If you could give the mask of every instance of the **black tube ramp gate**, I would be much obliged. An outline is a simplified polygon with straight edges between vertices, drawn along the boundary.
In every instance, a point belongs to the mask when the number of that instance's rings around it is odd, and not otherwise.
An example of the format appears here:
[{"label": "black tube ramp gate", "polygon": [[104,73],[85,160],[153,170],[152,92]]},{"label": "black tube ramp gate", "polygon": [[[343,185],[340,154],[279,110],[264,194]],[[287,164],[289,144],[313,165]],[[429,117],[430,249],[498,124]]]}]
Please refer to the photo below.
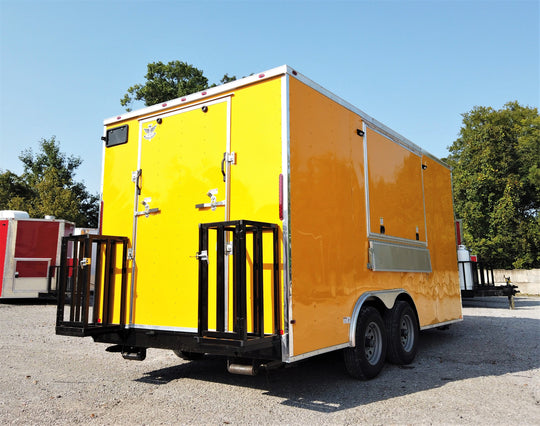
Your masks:
[{"label": "black tube ramp gate", "polygon": [[[86,234],[86,235],[63,237],[61,249],[60,275],[57,287],[58,297],[56,333],[61,335],[82,336],[93,336],[123,329],[125,325],[128,298],[127,291],[127,260],[128,238],[124,237]],[[117,312],[115,321],[113,317],[113,311]]]},{"label": "black tube ramp gate", "polygon": [[[199,291],[198,324],[197,340],[201,347],[218,345],[235,348],[240,352],[271,347],[278,345],[281,332],[281,314],[279,228],[276,224],[244,220],[200,224],[199,227]],[[271,286],[272,308],[272,331],[266,334],[264,328],[265,310],[263,271],[263,238],[264,234],[271,234],[273,255],[271,282],[266,284]],[[209,277],[208,244],[210,231],[216,231],[216,254],[215,258],[216,278],[216,305],[209,307]],[[227,296],[232,297],[233,315],[233,324],[226,329],[226,321],[228,306],[226,292],[228,288],[225,277],[227,241],[227,236],[232,244],[232,262],[232,293]],[[209,311],[212,307],[216,313],[215,330],[209,329]],[[252,234],[253,246],[251,252],[245,247],[248,234]],[[251,281],[251,306],[248,306],[248,277]],[[248,271],[247,255],[251,255],[251,264]],[[251,320],[248,325],[248,309],[251,310]]]},{"label": "black tube ramp gate", "polygon": [[463,288],[461,291],[462,298],[500,296],[507,296],[512,306],[513,304],[513,297],[520,292],[517,285],[512,285],[509,278],[506,279],[506,284],[502,285],[495,284],[493,268],[483,262],[465,261],[458,261],[460,276],[463,280]]}]

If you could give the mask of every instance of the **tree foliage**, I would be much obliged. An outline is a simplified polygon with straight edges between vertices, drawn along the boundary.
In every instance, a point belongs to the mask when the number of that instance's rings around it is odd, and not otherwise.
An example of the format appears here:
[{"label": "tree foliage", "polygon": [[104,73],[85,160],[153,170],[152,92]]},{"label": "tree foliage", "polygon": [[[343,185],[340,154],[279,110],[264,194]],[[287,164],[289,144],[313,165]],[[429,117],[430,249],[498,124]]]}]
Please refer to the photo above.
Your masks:
[{"label": "tree foliage", "polygon": [[97,227],[99,208],[99,197],[88,193],[84,184],[74,180],[76,170],[82,162],[80,158],[73,156],[67,156],[60,151],[60,146],[54,136],[48,140],[43,138],[40,142],[40,153],[34,154],[31,149],[23,151],[19,157],[24,166],[24,171],[20,176],[8,170],[0,174],[0,209],[20,210],[27,211],[31,217],[42,217],[46,215],[53,215],[59,218],[75,222],[76,226],[87,227]]},{"label": "tree foliage", "polygon": [[[131,111],[131,106],[134,101],[143,101],[146,106],[152,105],[204,90],[215,85],[210,86],[207,78],[203,75],[203,71],[185,62],[176,60],[165,64],[161,62],[155,62],[147,64],[147,72],[145,76],[146,82],[143,84],[136,84],[128,88],[127,92],[121,100],[121,105],[125,107],[127,111]],[[225,83],[236,80],[236,76],[229,76],[226,73],[220,82]]]},{"label": "tree foliage", "polygon": [[525,107],[516,102],[509,102],[500,111],[489,107],[476,107],[463,115],[463,122],[459,138],[449,147],[450,155],[446,160],[453,168],[454,201],[456,217],[464,219],[464,239],[467,246],[483,260],[498,268],[540,268],[540,117],[536,108]]}]

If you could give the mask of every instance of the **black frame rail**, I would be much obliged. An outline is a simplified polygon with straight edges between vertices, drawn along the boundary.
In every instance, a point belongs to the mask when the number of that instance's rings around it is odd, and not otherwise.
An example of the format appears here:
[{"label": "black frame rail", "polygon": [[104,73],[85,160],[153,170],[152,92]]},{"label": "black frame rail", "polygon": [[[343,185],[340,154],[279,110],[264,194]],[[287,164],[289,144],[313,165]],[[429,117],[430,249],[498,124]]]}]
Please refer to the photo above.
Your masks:
[{"label": "black frame rail", "polygon": [[[62,242],[59,280],[57,285],[58,299],[56,330],[57,334],[77,336],[97,335],[120,330],[124,328],[127,308],[127,261],[128,238],[124,237],[86,234],[86,235],[63,237]],[[119,307],[119,321],[114,324],[112,311]],[[120,286],[120,300],[115,302],[115,294],[118,286]],[[95,282],[91,284],[91,272],[93,268],[95,272]],[[121,255],[121,270],[118,272],[117,259]]]},{"label": "black frame rail", "polygon": [[[279,229],[276,224],[244,220],[199,224],[199,288],[198,325],[197,340],[201,346],[210,345],[226,346],[246,351],[271,347],[278,344],[281,331],[280,257],[279,244]],[[264,333],[264,313],[263,250],[263,234],[272,233],[273,245],[273,256],[271,292],[273,300],[273,333]],[[210,330],[208,317],[209,311],[208,242],[210,230],[217,232],[216,275],[216,330]],[[233,313],[232,331],[226,330],[227,303],[226,292],[228,285],[225,280],[225,269],[227,234],[232,235],[233,277],[232,287]],[[251,293],[252,307],[251,322],[248,326],[248,296],[247,255],[246,240],[247,234],[253,234],[252,263],[251,271],[252,285]]]}]

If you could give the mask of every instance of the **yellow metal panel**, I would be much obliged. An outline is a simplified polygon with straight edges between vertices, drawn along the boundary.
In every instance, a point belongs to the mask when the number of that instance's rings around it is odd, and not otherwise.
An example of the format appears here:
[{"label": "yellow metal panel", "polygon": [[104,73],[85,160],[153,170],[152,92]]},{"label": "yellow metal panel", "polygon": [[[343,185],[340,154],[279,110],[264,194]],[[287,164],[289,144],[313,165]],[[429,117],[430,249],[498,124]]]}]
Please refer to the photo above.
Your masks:
[{"label": "yellow metal panel", "polygon": [[390,140],[376,131],[368,128],[367,135],[368,168],[369,178],[370,226],[371,232],[380,233],[382,223],[385,235],[414,240],[418,231],[420,241],[425,241],[425,229],[422,178],[421,157]]},{"label": "yellow metal panel", "polygon": [[237,164],[231,168],[232,180],[231,195],[235,201],[231,204],[231,220],[251,218],[250,219],[275,223],[279,221],[278,203],[279,199],[279,175],[281,171],[281,78],[276,78],[243,89],[235,92],[232,107],[232,127],[231,131],[232,151],[237,152]]},{"label": "yellow metal panel", "polygon": [[424,172],[424,183],[426,203],[426,218],[429,235],[429,244],[433,269],[432,280],[437,283],[437,291],[436,295],[437,305],[437,314],[432,323],[444,322],[462,317],[461,304],[461,296],[457,266],[457,257],[452,196],[451,189],[451,171],[429,157],[423,157],[423,162],[427,167]]},{"label": "yellow metal panel", "polygon": [[[137,169],[137,137],[141,131],[141,178],[138,211],[144,211],[141,201],[151,197],[150,208],[160,208],[159,213],[139,216],[137,220],[136,256],[133,319],[134,324],[170,328],[195,329],[197,325],[198,303],[198,262],[195,255],[198,250],[198,224],[225,220],[225,207],[195,209],[196,204],[209,203],[208,190],[217,189],[217,201],[225,200],[225,186],[221,172],[221,164],[227,141],[227,101],[231,105],[230,126],[231,151],[236,153],[236,163],[230,166],[230,220],[243,219],[279,223],[278,199],[281,168],[281,77],[237,89],[231,97],[213,101],[209,99],[203,103],[209,107],[207,111],[187,105],[176,112],[166,111],[148,119],[141,117],[141,130],[137,121],[130,122],[130,148],[135,147],[134,155],[122,158],[121,145],[117,146],[118,154],[110,149],[106,153],[106,199],[114,200],[126,207],[104,217],[104,231],[116,235],[132,235],[135,186],[131,181],[131,172]],[[265,330],[268,334],[272,330],[273,279],[271,238],[264,238],[263,257],[264,268]],[[215,282],[216,248],[215,232],[209,232],[209,327],[214,329],[216,320],[215,312],[216,294]],[[248,236],[247,246],[248,306],[249,324],[253,317],[251,294],[252,238]],[[232,261],[229,261],[229,327],[233,325]],[[155,136],[149,140],[144,138],[145,130],[154,127]]]},{"label": "yellow metal panel", "polygon": [[[281,172],[282,155],[281,148],[281,109],[282,105],[281,90],[282,78],[277,77],[235,91],[232,104],[231,150],[237,153],[237,163],[231,167],[231,220],[246,219],[281,224],[278,207],[279,201],[279,176]],[[271,237],[264,238],[263,254],[264,270],[265,332],[271,332],[273,321],[271,313],[273,300],[270,283],[273,282]],[[251,260],[251,237],[247,241],[248,253],[248,273]],[[251,304],[251,277],[249,272],[248,295],[249,307]],[[251,323],[252,311],[248,310],[248,323]],[[231,315],[228,322],[232,321],[232,304],[229,309]],[[282,246],[281,229],[279,246]]]},{"label": "yellow metal panel", "polygon": [[[368,254],[363,138],[356,135],[356,129],[362,129],[362,118],[295,79],[290,80],[290,139],[292,308],[294,356],[349,342],[349,327],[343,319],[352,314],[354,303],[366,292],[395,289],[403,289],[411,295],[418,310],[420,325],[425,326],[456,319],[461,316],[452,215],[451,189],[448,169],[399,145],[377,132],[367,128],[369,207],[372,232],[378,233],[381,216],[388,235],[416,242],[416,227],[421,242],[426,242],[431,254],[433,273],[395,272],[375,272],[367,268]],[[424,216],[424,194],[428,213]],[[428,165],[427,172],[422,172],[422,164]]]},{"label": "yellow metal panel", "polygon": [[[137,217],[136,265],[136,280],[133,318],[135,324],[171,327],[197,328],[197,318],[198,262],[194,255],[198,252],[198,223],[224,221],[226,208],[219,206],[213,211],[209,208],[197,209],[196,204],[210,203],[209,190],[217,190],[216,201],[225,201],[225,187],[221,171],[221,161],[226,150],[227,102],[210,105],[205,113],[201,108],[163,117],[161,125],[155,120],[143,122],[143,129],[155,126],[155,136],[149,140],[143,138],[141,144],[141,162],[142,176],[140,201],[151,198],[150,208],[160,208],[158,213]],[[215,252],[210,252],[209,262],[215,263],[211,256]],[[145,210],[140,203],[139,210]]]},{"label": "yellow metal panel", "polygon": [[[131,239],[133,222],[134,192],[134,184],[131,179],[132,172],[137,169],[138,146],[138,123],[135,119],[130,121],[109,126],[108,129],[114,128],[120,125],[128,125],[128,143],[105,148],[103,186],[102,203],[103,227],[100,233],[107,235],[125,236]],[[121,276],[119,272],[114,278],[114,299],[111,305],[113,322],[118,323],[120,319],[120,312]],[[122,258],[121,253],[117,253],[116,260],[116,271],[122,271]],[[131,280],[131,273],[129,269],[127,282],[129,287]],[[126,323],[129,315],[126,311]],[[103,298],[103,290],[100,294]],[[128,287],[128,295],[130,290]]]},{"label": "yellow metal panel", "polygon": [[[137,169],[138,145],[138,123],[135,119],[129,122],[120,124],[129,126],[128,137],[128,143],[105,148],[103,184],[103,193],[102,197],[103,205],[103,225],[102,234],[109,235],[131,236],[132,232],[132,221],[130,220],[132,216],[134,203],[134,184],[131,179],[131,173]],[[117,127],[114,125],[107,128]]]},{"label": "yellow metal panel", "polygon": [[362,121],[358,116],[295,79],[290,79],[290,151],[292,288],[294,355],[348,342],[349,327],[343,320],[352,310],[356,300],[359,277],[358,272],[365,268],[367,251],[365,228],[363,156],[363,139],[357,135],[356,129],[362,129]]}]

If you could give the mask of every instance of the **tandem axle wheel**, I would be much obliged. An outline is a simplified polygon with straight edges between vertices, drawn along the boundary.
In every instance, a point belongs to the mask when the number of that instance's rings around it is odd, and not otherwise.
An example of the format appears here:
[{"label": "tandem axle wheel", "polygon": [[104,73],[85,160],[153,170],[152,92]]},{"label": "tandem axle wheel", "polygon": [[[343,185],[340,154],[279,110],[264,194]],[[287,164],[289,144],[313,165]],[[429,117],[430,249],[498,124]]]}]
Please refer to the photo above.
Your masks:
[{"label": "tandem axle wheel", "polygon": [[386,360],[391,363],[401,365],[409,364],[414,360],[418,348],[419,326],[415,311],[408,302],[397,300],[391,310],[386,311],[383,316],[375,306],[365,306],[361,308],[358,318],[355,332],[356,346],[344,350],[344,360],[347,371],[355,378],[366,380],[376,377],[382,369]]}]

